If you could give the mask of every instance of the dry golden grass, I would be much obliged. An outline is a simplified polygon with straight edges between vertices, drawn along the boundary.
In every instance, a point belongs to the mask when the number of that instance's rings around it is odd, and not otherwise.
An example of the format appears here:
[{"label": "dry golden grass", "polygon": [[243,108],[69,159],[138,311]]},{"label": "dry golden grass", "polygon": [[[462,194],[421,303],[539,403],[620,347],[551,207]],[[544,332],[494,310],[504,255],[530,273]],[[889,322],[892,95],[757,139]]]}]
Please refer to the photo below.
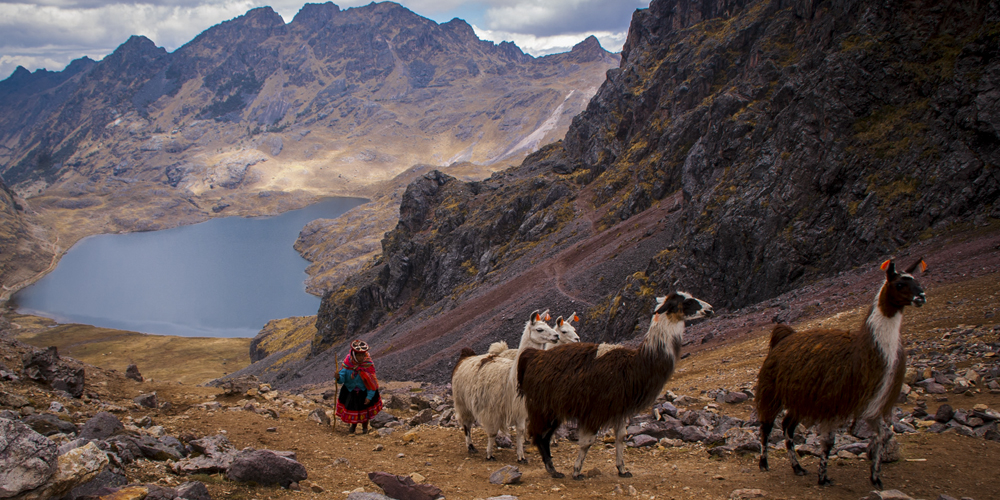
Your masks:
[{"label": "dry golden grass", "polygon": [[197,385],[249,366],[249,338],[215,338],[185,337],[154,335],[75,324],[60,325],[49,319],[32,316],[8,314],[8,318],[19,340],[31,345],[42,348],[56,345],[61,356],[66,356],[103,368],[124,371],[129,364],[136,364],[145,379],[180,382],[189,385]]}]

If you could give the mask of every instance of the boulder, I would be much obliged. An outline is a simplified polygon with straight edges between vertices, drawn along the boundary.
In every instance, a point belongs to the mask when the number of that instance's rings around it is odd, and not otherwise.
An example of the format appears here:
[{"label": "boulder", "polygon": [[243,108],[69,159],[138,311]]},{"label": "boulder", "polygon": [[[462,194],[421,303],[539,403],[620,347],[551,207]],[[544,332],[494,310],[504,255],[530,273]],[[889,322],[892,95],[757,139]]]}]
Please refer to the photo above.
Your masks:
[{"label": "boulder", "polygon": [[158,408],[157,397],[156,392],[146,394],[141,394],[133,399],[134,402],[143,407],[154,409]]},{"label": "boulder", "polygon": [[311,412],[308,416],[309,419],[314,421],[323,425],[330,425],[331,421],[325,410],[321,408],[317,408]]},{"label": "boulder", "polygon": [[248,390],[253,389],[259,390],[260,385],[260,381],[256,376],[250,375],[246,375],[212,383],[223,389],[226,396],[237,395],[244,395]]},{"label": "boulder", "polygon": [[178,499],[193,500],[211,500],[211,497],[204,483],[197,481],[189,481],[178,486],[176,490]]},{"label": "boulder", "polygon": [[143,382],[144,378],[139,371],[137,365],[133,364],[129,364],[126,370],[125,376],[130,379],[134,380],[138,382]]},{"label": "boulder", "polygon": [[52,346],[47,349],[29,352],[24,354],[23,359],[25,375],[32,380],[50,385],[54,389],[64,391],[76,398],[82,397],[84,388],[85,372],[82,366],[75,366],[62,360],[58,355],[57,348]]},{"label": "boulder", "polygon": [[45,484],[21,495],[18,500],[39,500],[62,497],[76,487],[90,481],[98,475],[109,463],[108,456],[92,442],[86,445],[72,450],[58,457],[56,472]]},{"label": "boulder", "polygon": [[433,411],[428,408],[420,411],[409,421],[409,425],[413,427],[430,422],[433,418]]},{"label": "boulder", "polygon": [[229,469],[237,453],[235,448],[224,435],[217,435],[190,441],[191,447],[201,455],[183,459],[175,462],[171,467],[176,474],[211,474],[223,472]]},{"label": "boulder", "polygon": [[37,432],[43,435],[48,436],[59,433],[68,434],[75,434],[77,430],[76,426],[72,423],[61,419],[57,416],[52,414],[44,413],[30,415],[24,418],[23,422]]},{"label": "boulder", "polygon": [[385,472],[379,471],[368,473],[369,479],[381,488],[387,496],[397,500],[433,500],[443,496],[440,489],[432,485],[426,484],[417,484],[408,476],[399,476]]},{"label": "boulder", "polygon": [[237,454],[226,474],[227,479],[240,482],[254,482],[260,485],[278,484],[286,488],[293,482],[298,482],[307,478],[307,472],[304,465],[294,460],[283,456],[271,450],[244,450]]},{"label": "boulder", "polygon": [[58,470],[57,447],[55,443],[20,422],[7,419],[0,419],[0,498],[7,498],[38,487],[46,483]]},{"label": "boulder", "polygon": [[489,479],[490,483],[502,485],[509,484],[515,484],[519,483],[522,476],[521,472],[516,466],[507,465],[496,471],[491,474]]},{"label": "boulder", "polygon": [[369,422],[373,429],[379,429],[383,427],[390,422],[396,421],[398,420],[395,416],[390,413],[386,411],[382,411],[373,417]]},{"label": "boulder", "polygon": [[79,437],[84,439],[91,440],[91,439],[104,440],[125,429],[119,418],[108,412],[100,412],[86,422],[79,431]]}]

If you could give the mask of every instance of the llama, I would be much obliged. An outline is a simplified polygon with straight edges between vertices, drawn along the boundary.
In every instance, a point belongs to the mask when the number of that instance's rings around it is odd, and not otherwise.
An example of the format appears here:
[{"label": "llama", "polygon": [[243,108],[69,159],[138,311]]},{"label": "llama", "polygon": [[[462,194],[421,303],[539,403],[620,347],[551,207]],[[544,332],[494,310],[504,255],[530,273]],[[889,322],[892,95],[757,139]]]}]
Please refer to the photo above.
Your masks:
[{"label": "llama", "polygon": [[[565,321],[561,316],[557,318],[555,329],[559,336],[559,340],[554,344],[546,343],[541,348],[545,350],[557,345],[579,342],[580,338],[572,324],[573,321],[580,321],[575,312]],[[517,354],[517,349],[509,349],[505,341],[499,341],[490,345],[487,354],[495,354],[513,360]]]},{"label": "llama", "polygon": [[625,470],[623,455],[623,439],[628,418],[654,401],[673,372],[682,342],[685,320],[708,317],[713,314],[712,306],[683,292],[677,292],[656,299],[656,306],[647,334],[638,349],[589,343],[579,343],[557,346],[549,350],[524,349],[517,363],[517,385],[519,393],[523,395],[528,416],[528,432],[541,455],[547,472],[554,478],[565,477],[553,467],[550,446],[552,436],[563,420],[574,419],[578,422],[579,450],[573,471],[573,479],[582,479],[581,469],[587,453],[601,427],[611,426],[615,431],[616,464],[619,477],[631,477],[631,473]]},{"label": "llama", "polygon": [[787,325],[779,324],[772,331],[769,352],[759,372],[756,409],[761,423],[761,444],[760,471],[768,470],[768,441],[775,419],[783,407],[788,411],[782,422],[787,450],[794,474],[807,475],[798,462],[793,442],[795,429],[800,422],[808,426],[816,424],[822,438],[822,452],[819,467],[819,485],[832,484],[827,475],[828,456],[835,442],[834,431],[850,419],[865,420],[876,433],[869,446],[869,456],[872,460],[870,482],[881,490],[880,468],[882,452],[891,434],[886,425],[894,403],[898,397],[905,373],[905,353],[899,337],[903,310],[906,305],[922,306],[927,301],[923,290],[911,273],[920,266],[922,272],[927,266],[921,258],[902,273],[896,273],[895,265],[890,259],[881,265],[887,276],[858,331],[819,329],[797,332]]},{"label": "llama", "polygon": [[[547,318],[548,314],[535,311],[527,321],[517,350],[502,350],[499,343],[494,343],[487,355],[476,355],[470,348],[463,348],[452,375],[452,389],[456,415],[465,435],[467,448],[470,453],[477,452],[471,441],[471,426],[478,420],[487,434],[486,460],[495,460],[493,450],[497,433],[513,424],[516,431],[515,439],[518,462],[525,463],[523,439],[526,416],[524,412],[523,403],[517,396],[513,380],[514,360],[525,348],[539,348],[545,345],[559,342],[559,333],[548,325],[543,318]],[[511,358],[506,357],[506,352],[514,352]]]}]

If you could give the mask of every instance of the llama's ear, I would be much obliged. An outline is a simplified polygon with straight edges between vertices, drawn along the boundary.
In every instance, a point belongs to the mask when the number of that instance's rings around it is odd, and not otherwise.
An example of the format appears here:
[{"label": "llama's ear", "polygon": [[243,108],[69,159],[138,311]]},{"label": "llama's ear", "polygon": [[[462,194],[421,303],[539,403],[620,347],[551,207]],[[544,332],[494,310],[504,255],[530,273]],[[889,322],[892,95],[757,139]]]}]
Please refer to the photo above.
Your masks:
[{"label": "llama's ear", "polygon": [[545,321],[550,321],[551,319],[548,308],[547,310],[543,311],[541,314]]},{"label": "llama's ear", "polygon": [[667,297],[666,296],[662,296],[660,297],[656,297],[656,306],[653,310],[658,310],[661,308],[665,301]]},{"label": "llama's ear", "polygon": [[885,261],[880,265],[880,269],[884,271],[888,270],[889,266],[893,264],[892,263],[891,259]]},{"label": "llama's ear", "polygon": [[561,327],[563,325],[564,321],[564,320],[561,316],[557,318],[556,322],[557,326]]},{"label": "llama's ear", "polygon": [[539,311],[537,310],[531,313],[530,321],[535,322],[540,321],[541,316]]},{"label": "llama's ear", "polygon": [[571,322],[579,322],[580,320],[579,316],[574,312],[571,317]]},{"label": "llama's ear", "polygon": [[921,258],[920,258],[905,270],[906,273],[911,274],[918,269],[919,269],[921,273],[925,272],[927,268],[926,262]]}]

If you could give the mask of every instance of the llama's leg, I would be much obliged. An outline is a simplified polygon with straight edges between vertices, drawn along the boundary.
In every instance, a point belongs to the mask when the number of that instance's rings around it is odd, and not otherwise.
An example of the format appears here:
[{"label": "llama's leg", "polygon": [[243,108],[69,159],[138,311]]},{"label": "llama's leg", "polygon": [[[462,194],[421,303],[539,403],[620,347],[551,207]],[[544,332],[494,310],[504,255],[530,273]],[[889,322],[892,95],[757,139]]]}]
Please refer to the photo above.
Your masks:
[{"label": "llama's leg", "polygon": [[528,462],[524,454],[524,446],[525,424],[522,422],[515,425],[515,447],[518,458],[518,463],[526,464]]},{"label": "llama's leg", "polygon": [[625,470],[624,457],[623,459],[624,452],[625,422],[621,422],[616,427],[615,434],[616,465],[619,477],[633,477],[630,472]]},{"label": "llama's leg", "polygon": [[768,459],[769,438],[774,426],[774,417],[762,420],[760,434],[761,447],[762,449],[759,461],[759,467],[760,471],[765,471],[769,470]]},{"label": "llama's leg", "polygon": [[795,430],[799,422],[790,413],[783,419],[782,426],[785,437],[785,442],[787,451],[793,470],[796,475],[803,476],[809,474],[800,466],[794,446],[794,436]]},{"label": "llama's leg", "polygon": [[[541,427],[541,432],[533,436],[534,443],[538,449],[546,469],[552,478],[563,478],[564,474],[558,472],[553,465],[550,448],[551,438],[559,424],[557,420],[556,422],[549,422],[537,427]],[[532,428],[538,428],[533,425]]]},{"label": "llama's leg", "polygon": [[461,423],[464,433],[467,446],[468,454],[477,453],[478,451],[474,446],[471,439],[471,433],[472,423]]},{"label": "llama's leg", "polygon": [[835,429],[825,429],[821,428],[820,430],[823,434],[821,441],[822,447],[819,468],[818,485],[823,486],[832,484],[832,480],[829,479],[827,475],[827,470],[829,455],[835,443]]},{"label": "llama's leg", "polygon": [[876,431],[876,435],[871,438],[869,449],[869,457],[872,462],[870,480],[873,485],[880,490],[884,489],[880,476],[880,472],[883,452],[887,445],[892,435],[883,419],[877,418],[868,421],[868,426]]},{"label": "llama's leg", "polygon": [[578,429],[578,456],[574,466],[572,478],[578,480],[585,478],[581,472],[583,463],[591,445],[592,445],[596,438],[596,433],[590,430],[582,427]]},{"label": "llama's leg", "polygon": [[495,461],[494,451],[496,440],[498,434],[498,430],[486,428],[484,425],[484,429],[487,433],[486,456],[486,460],[491,461]]}]

